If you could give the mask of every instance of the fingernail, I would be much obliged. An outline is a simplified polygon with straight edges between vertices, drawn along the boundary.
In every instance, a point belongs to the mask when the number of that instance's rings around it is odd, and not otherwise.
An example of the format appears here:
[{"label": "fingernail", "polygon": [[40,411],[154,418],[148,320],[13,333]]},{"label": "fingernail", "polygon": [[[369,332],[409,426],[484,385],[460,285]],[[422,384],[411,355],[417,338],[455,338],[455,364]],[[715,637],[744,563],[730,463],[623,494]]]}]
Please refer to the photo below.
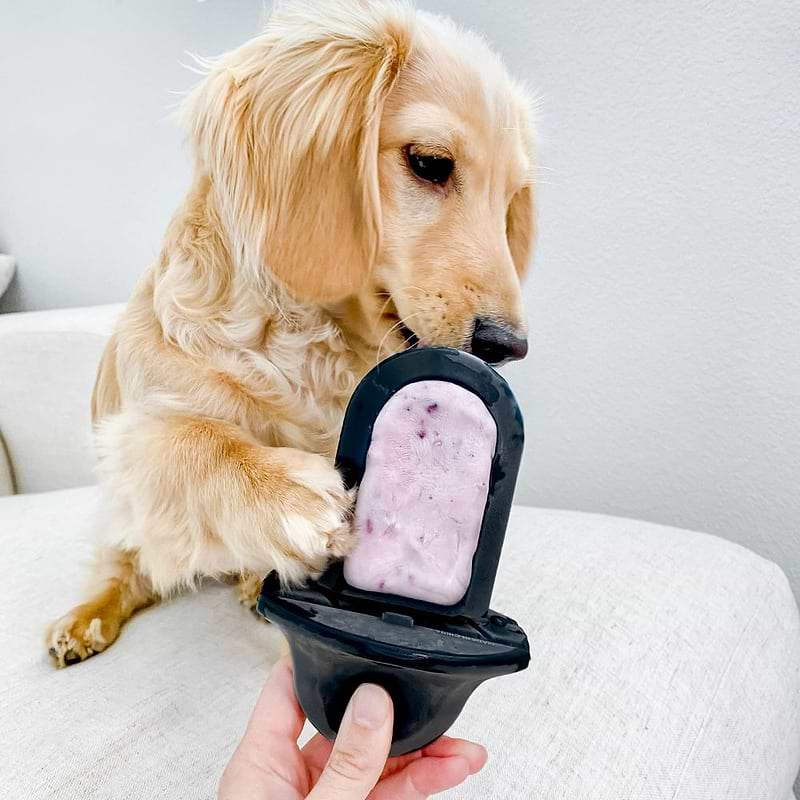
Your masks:
[{"label": "fingernail", "polygon": [[489,759],[488,751],[482,745],[480,747],[482,758],[481,765],[477,768],[476,772],[481,770],[485,766]]},{"label": "fingernail", "polygon": [[353,700],[353,719],[356,724],[370,730],[376,730],[382,726],[388,717],[388,698],[386,692],[378,686],[371,684],[363,684],[356,690]]}]

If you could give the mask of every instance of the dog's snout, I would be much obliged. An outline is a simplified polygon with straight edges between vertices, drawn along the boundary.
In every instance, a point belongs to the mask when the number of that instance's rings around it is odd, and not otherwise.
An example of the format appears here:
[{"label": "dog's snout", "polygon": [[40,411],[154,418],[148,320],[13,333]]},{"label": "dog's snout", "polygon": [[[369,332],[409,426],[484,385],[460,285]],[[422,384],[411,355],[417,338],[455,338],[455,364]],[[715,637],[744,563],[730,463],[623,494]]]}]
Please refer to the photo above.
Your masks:
[{"label": "dog's snout", "polygon": [[526,338],[520,336],[509,326],[488,318],[477,318],[475,324],[471,344],[471,353],[491,365],[499,365],[524,358],[528,351],[528,343]]}]

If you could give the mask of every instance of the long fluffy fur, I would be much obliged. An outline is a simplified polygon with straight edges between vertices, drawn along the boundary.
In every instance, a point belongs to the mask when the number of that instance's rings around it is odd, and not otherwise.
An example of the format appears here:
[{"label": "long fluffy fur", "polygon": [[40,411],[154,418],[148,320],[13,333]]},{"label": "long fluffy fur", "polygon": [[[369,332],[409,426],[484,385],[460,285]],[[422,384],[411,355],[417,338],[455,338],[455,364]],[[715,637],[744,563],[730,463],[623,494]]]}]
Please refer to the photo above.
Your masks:
[{"label": "long fluffy fur", "polygon": [[[101,546],[88,601],[52,625],[47,645],[59,666],[80,660],[109,646],[133,611],[203,576],[241,575],[248,598],[257,584],[252,577],[275,569],[285,581],[299,582],[317,573],[351,547],[350,503],[331,461],[345,405],[358,379],[382,356],[406,346],[397,329],[402,318],[427,343],[463,346],[478,315],[489,315],[523,331],[519,282],[533,239],[532,145],[526,100],[484,42],[443,20],[416,13],[406,4],[373,0],[327,1],[279,6],[260,36],[208,65],[208,73],[186,102],[182,115],[194,156],[194,177],[187,197],[169,225],[159,259],[144,273],[103,356],[93,397],[103,502],[97,528]],[[460,188],[423,186],[404,162],[405,145],[420,140],[448,150],[459,166]]]}]

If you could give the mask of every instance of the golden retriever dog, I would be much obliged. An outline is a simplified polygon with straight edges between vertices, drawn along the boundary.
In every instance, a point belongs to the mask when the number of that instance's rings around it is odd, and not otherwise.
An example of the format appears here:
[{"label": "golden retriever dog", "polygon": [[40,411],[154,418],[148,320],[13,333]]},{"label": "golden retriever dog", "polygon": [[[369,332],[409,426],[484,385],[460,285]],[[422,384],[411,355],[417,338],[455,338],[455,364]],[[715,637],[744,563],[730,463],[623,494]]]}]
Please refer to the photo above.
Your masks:
[{"label": "golden retriever dog", "polygon": [[355,384],[378,360],[413,344],[459,347],[495,364],[526,355],[527,344],[520,283],[533,238],[533,146],[528,99],[483,40],[446,20],[388,0],[325,0],[279,5],[258,37],[208,65],[207,75],[184,102],[183,117],[193,155],[194,174],[188,194],[167,228],[160,255],[141,278],[101,359],[93,398],[102,502],[97,528],[99,547],[85,602],[51,625],[46,646],[59,667],[80,661],[109,647],[133,612],[206,576],[238,579],[242,600],[253,605],[263,576],[274,569],[288,584],[319,575],[330,559],[343,557],[352,545],[351,499],[332,463],[343,413]]}]

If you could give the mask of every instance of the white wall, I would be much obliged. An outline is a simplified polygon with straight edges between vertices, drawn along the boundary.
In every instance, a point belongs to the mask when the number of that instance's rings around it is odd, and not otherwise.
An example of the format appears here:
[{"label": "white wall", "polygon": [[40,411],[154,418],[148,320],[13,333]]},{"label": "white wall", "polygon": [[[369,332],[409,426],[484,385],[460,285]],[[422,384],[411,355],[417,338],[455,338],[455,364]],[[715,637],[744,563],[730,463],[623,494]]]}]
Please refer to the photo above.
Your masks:
[{"label": "white wall", "polygon": [[210,55],[235,46],[256,31],[263,12],[259,0],[78,0],[70,2],[0,0],[0,249],[17,255],[19,277],[0,309],[50,308],[126,299],[141,269],[158,253],[163,230],[187,183],[188,163],[180,132],[171,116],[182,93],[198,79],[179,63],[190,63],[186,50]]},{"label": "white wall", "polygon": [[[419,0],[427,8],[446,12],[486,33],[505,54],[510,67],[541,93],[541,238],[528,287],[532,352],[526,362],[507,370],[526,410],[529,440],[519,496],[525,502],[630,515],[714,532],[747,544],[785,566],[800,593],[800,133],[800,5],[794,0],[707,3],[618,0],[614,3],[453,0]],[[143,265],[156,254],[164,225],[186,182],[187,164],[169,108],[195,78],[179,66],[185,49],[211,55],[238,43],[255,30],[262,11],[258,0],[116,0],[83,0],[66,3],[0,0],[0,247],[18,255],[20,275],[4,309],[64,306],[124,299]]]}]

